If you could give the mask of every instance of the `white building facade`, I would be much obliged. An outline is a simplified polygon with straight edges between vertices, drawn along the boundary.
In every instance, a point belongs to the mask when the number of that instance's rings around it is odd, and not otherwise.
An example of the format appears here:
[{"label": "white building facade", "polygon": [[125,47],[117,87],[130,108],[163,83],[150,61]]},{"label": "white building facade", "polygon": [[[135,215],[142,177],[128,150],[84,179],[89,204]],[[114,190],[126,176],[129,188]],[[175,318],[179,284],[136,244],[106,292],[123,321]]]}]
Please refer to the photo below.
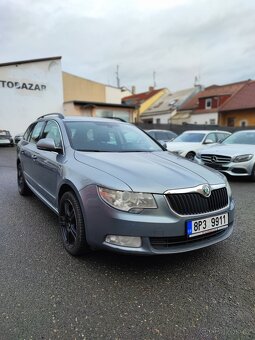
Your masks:
[{"label": "white building facade", "polygon": [[2,64],[0,64],[0,129],[9,130],[13,134],[24,132],[30,123],[34,121],[37,117],[46,113],[57,112],[63,112],[63,85],[62,78],[61,57],[48,58],[32,60],[20,61]]}]

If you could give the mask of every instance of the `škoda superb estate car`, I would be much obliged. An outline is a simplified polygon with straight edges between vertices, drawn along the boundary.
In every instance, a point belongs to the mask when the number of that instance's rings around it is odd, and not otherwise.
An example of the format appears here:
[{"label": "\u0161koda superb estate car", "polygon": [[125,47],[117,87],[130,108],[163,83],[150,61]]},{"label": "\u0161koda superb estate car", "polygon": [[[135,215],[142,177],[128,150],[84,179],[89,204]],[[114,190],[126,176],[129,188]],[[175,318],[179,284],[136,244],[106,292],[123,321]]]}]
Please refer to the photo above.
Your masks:
[{"label": "\u0161koda superb estate car", "polygon": [[21,195],[26,195],[31,191],[58,215],[63,243],[67,251],[73,255],[79,255],[91,249],[108,249],[124,253],[143,254],[166,254],[190,251],[215,244],[229,237],[232,233],[234,221],[234,204],[229,185],[224,175],[196,164],[188,160],[170,153],[141,130],[131,124],[111,119],[79,117],[65,117],[61,114],[49,114],[39,118],[29,126],[17,148],[18,189]]}]

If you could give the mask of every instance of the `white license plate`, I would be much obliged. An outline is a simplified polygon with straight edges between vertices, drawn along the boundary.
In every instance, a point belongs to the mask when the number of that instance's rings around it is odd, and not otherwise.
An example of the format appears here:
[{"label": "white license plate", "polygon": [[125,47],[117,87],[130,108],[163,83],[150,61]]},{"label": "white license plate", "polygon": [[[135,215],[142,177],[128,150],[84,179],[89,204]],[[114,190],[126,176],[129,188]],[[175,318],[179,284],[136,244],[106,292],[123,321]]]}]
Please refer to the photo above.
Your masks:
[{"label": "white license plate", "polygon": [[225,228],[228,226],[228,213],[227,213],[219,215],[203,219],[195,220],[191,220],[187,221],[186,225],[187,227],[187,233],[188,237],[191,237],[201,235],[210,232]]}]

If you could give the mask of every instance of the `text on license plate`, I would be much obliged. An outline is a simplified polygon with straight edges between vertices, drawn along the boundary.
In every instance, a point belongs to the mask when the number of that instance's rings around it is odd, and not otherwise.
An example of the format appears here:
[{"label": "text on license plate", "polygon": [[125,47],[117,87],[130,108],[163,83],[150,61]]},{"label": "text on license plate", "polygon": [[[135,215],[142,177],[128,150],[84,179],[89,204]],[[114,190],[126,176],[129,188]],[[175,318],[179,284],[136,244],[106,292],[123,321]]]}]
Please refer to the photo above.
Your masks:
[{"label": "text on license plate", "polygon": [[187,233],[188,237],[191,237],[200,235],[209,232],[217,230],[222,229],[228,226],[228,213],[227,213],[215,216],[197,220],[191,220],[187,221],[186,225],[187,227]]}]

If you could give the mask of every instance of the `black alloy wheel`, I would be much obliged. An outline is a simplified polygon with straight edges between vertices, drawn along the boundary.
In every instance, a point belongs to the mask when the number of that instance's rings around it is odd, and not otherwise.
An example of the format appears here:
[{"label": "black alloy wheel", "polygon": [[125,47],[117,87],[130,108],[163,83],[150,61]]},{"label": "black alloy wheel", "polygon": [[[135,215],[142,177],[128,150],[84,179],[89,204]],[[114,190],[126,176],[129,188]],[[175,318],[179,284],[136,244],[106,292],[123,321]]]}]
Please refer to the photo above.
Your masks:
[{"label": "black alloy wheel", "polygon": [[26,183],[22,169],[21,165],[22,164],[18,163],[17,168],[17,176],[18,190],[20,194],[20,195],[25,196],[30,194],[31,192],[29,188]]},{"label": "black alloy wheel", "polygon": [[184,157],[190,160],[194,160],[195,156],[195,153],[193,152],[188,152],[186,156]]},{"label": "black alloy wheel", "polygon": [[69,191],[69,192],[64,193],[60,200],[59,218],[61,230],[61,234],[63,242],[65,248],[70,254],[74,256],[78,256],[83,254],[89,250],[88,245],[86,241],[85,230],[85,226],[82,211],[78,200],[73,192]]}]

